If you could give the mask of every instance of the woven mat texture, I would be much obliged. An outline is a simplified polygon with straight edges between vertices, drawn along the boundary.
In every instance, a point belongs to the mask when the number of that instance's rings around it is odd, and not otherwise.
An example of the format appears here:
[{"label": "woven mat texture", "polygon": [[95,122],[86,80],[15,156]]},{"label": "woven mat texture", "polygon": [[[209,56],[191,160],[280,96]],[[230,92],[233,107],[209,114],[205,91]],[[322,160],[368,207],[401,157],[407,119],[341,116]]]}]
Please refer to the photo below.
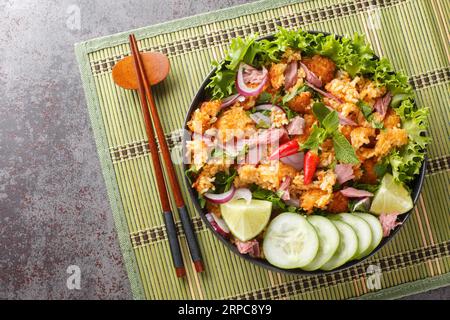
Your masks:
[{"label": "woven mat texture", "polygon": [[[388,57],[396,68],[408,74],[417,96],[417,104],[431,107],[430,134],[433,140],[428,149],[429,160],[423,191],[410,219],[392,241],[366,262],[334,274],[307,276],[292,276],[269,271],[256,266],[233,254],[206,228],[192,204],[188,203],[206,265],[206,273],[196,274],[189,260],[188,249],[177,217],[180,240],[188,274],[184,280],[177,279],[171,263],[170,253],[159,202],[137,92],[120,89],[112,81],[111,70],[115,63],[130,53],[127,37],[129,32],[92,40],[75,45],[99,156],[122,250],[134,297],[138,299],[311,299],[394,298],[449,284],[450,258],[450,177],[449,110],[450,53],[449,42],[450,0],[324,0],[296,2],[284,0],[258,2],[135,30],[141,51],[161,51],[169,56],[171,64],[171,73],[163,83],[154,87],[154,95],[175,160],[180,154],[180,130],[189,105],[200,85],[211,69],[210,62],[222,58],[231,38],[257,32],[262,36],[275,32],[277,26],[325,31],[346,35],[356,32],[364,33],[378,55]],[[379,287],[368,269],[370,265],[378,266],[381,270]],[[188,200],[187,186],[183,185],[184,197]],[[182,177],[180,166],[177,173]]]}]

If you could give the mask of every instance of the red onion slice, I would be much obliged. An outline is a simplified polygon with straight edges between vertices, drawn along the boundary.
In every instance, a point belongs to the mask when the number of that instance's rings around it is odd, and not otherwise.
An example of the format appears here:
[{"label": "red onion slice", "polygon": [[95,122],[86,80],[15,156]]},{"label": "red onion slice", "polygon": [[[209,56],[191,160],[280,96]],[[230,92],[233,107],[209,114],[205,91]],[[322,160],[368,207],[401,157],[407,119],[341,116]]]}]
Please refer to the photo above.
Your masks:
[{"label": "red onion slice", "polygon": [[300,62],[300,64],[302,68],[305,72],[306,76],[306,81],[319,88],[321,88],[323,85],[322,81],[311,71],[307,68],[307,66]]},{"label": "red onion slice", "polygon": [[345,117],[339,112],[338,113],[339,123],[342,125],[344,125],[357,126],[357,123],[352,120]]},{"label": "red onion slice", "polygon": [[303,134],[304,131],[305,121],[302,117],[298,116],[297,116],[292,119],[291,120],[286,129],[289,135],[299,135]]},{"label": "red onion slice", "polygon": [[236,84],[237,91],[243,96],[247,97],[250,96],[257,96],[263,89],[268,79],[267,75],[268,73],[267,69],[264,66],[261,71],[263,76],[262,81],[254,88],[247,86],[244,79],[244,68],[249,67],[254,68],[243,63],[241,63],[238,70]]},{"label": "red onion slice", "polygon": [[303,169],[304,165],[304,153],[302,152],[301,152],[285,157],[281,158],[280,161],[283,162],[283,163],[291,166],[298,171],[300,171]]},{"label": "red onion slice", "polygon": [[245,83],[259,84],[260,83],[264,80],[265,75],[262,71],[255,68],[249,65],[245,65],[243,71],[243,78]]},{"label": "red onion slice", "polygon": [[252,195],[251,191],[247,188],[240,188],[236,190],[234,196],[233,195],[233,200],[236,199],[243,199],[245,200],[247,205],[250,204],[250,203],[252,199]]},{"label": "red onion slice", "polygon": [[373,195],[372,193],[365,190],[361,190],[350,187],[347,187],[340,191],[342,194],[343,195],[350,198],[357,198],[368,197],[372,197]]},{"label": "red onion slice", "polygon": [[230,190],[226,192],[220,194],[206,193],[205,192],[204,197],[211,201],[211,202],[219,204],[225,203],[231,200],[233,197],[236,190],[234,186],[231,186]]},{"label": "red onion slice", "polygon": [[289,187],[291,182],[291,178],[290,176],[286,176],[281,184],[279,188],[279,193],[281,193],[281,199],[285,201],[289,200],[290,198]]},{"label": "red onion slice", "polygon": [[225,108],[230,106],[234,104],[237,101],[243,102],[245,99],[246,98],[238,94],[236,94],[231,96],[230,96],[222,100],[221,108]]},{"label": "red onion slice", "polygon": [[374,109],[382,116],[383,120],[386,114],[392,98],[392,96],[390,92],[388,92],[382,97],[377,98],[377,99],[374,105]]},{"label": "red onion slice", "polygon": [[285,79],[285,89],[288,89],[292,87],[296,84],[298,77],[297,72],[298,74],[298,65],[297,61],[291,61],[288,65],[284,73]]},{"label": "red onion slice", "polygon": [[335,167],[335,172],[337,176],[337,179],[340,185],[354,178],[355,177],[354,175],[353,166],[350,164],[337,164]]},{"label": "red onion slice", "polygon": [[230,231],[224,220],[217,217],[213,214],[207,213],[205,216],[215,231],[227,238],[230,234]]},{"label": "red onion slice", "polygon": [[323,90],[320,89],[311,83],[307,81],[306,80],[306,85],[310,87],[312,89],[316,91],[325,97],[332,99],[342,104],[343,103],[344,103],[343,101],[332,94]]}]

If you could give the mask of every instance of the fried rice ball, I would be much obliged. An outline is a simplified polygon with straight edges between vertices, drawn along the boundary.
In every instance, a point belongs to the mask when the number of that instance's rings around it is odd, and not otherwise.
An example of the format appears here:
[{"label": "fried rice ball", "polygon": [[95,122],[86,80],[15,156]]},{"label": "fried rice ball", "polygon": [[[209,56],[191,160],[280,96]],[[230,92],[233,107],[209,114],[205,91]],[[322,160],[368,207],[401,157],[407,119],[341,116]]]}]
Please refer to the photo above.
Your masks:
[{"label": "fried rice ball", "polygon": [[221,100],[215,100],[211,101],[207,101],[202,103],[199,109],[196,109],[187,125],[191,131],[197,133],[201,134],[210,128],[211,124],[213,124],[217,119],[217,115],[221,108]]},{"label": "fried rice ball", "polygon": [[328,206],[327,211],[331,212],[332,213],[337,213],[348,212],[349,198],[345,196],[339,191],[333,193],[333,197],[329,205]]},{"label": "fried rice ball", "polygon": [[330,59],[323,56],[317,55],[312,56],[314,57],[308,58],[304,58],[302,61],[310,71],[312,71],[324,84],[330,82],[334,77],[336,69],[335,63]]},{"label": "fried rice ball", "polygon": [[377,178],[378,178],[375,171],[375,166],[377,162],[376,159],[373,158],[365,160],[362,164],[363,169],[363,173],[362,176],[360,180],[362,183],[369,184],[376,184],[377,182]]},{"label": "fried rice ball", "polygon": [[302,92],[296,96],[291,100],[288,103],[289,108],[296,112],[304,114],[307,113],[311,113],[311,99],[312,95],[311,92]]}]

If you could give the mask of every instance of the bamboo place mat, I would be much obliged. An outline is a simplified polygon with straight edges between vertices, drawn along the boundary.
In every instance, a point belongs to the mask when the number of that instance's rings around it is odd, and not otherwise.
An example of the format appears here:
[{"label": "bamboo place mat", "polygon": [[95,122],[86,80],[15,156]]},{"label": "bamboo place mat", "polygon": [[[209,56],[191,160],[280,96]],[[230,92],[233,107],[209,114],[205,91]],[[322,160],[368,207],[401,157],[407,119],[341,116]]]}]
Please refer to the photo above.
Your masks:
[{"label": "bamboo place mat", "polygon": [[[325,0],[296,2],[284,0],[258,2],[135,30],[140,48],[145,51],[159,51],[168,55],[171,63],[170,76],[153,90],[173,154],[180,154],[180,130],[189,105],[201,83],[210,70],[210,60],[222,58],[231,38],[257,32],[262,36],[275,32],[278,25],[291,28],[326,31],[338,34],[352,35],[355,31],[366,35],[378,55],[389,57],[396,69],[406,71],[416,92],[418,104],[431,107],[429,135],[434,139],[428,149],[429,160],[424,188],[410,219],[392,241],[367,261],[339,272],[324,275],[302,276],[285,275],[257,267],[232,253],[206,228],[192,204],[188,203],[206,265],[206,272],[197,275],[191,265],[187,246],[177,217],[180,240],[188,274],[185,279],[177,279],[171,261],[169,247],[157,194],[137,93],[119,88],[112,81],[111,68],[120,59],[130,54],[127,36],[128,32],[77,44],[76,50],[99,155],[121,247],[133,294],[136,299],[329,299],[366,298],[394,298],[450,284],[450,259],[449,182],[450,170],[449,119],[449,86],[450,76],[449,53],[449,37],[450,1],[408,0]],[[184,197],[188,199],[187,186],[183,186]],[[183,175],[180,167],[178,173],[183,182]]]}]

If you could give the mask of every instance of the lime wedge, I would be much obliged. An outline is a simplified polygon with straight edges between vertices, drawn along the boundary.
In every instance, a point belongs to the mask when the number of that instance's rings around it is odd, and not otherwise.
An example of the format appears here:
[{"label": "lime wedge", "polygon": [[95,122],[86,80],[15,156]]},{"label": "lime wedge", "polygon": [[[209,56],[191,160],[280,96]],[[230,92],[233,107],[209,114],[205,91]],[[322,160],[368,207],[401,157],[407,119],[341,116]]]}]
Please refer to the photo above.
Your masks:
[{"label": "lime wedge", "polygon": [[378,215],[383,214],[402,214],[407,212],[413,208],[413,202],[409,192],[400,182],[396,182],[391,174],[386,174],[382,179],[380,187],[376,193],[373,199],[372,204],[370,208],[370,212]]},{"label": "lime wedge", "polygon": [[255,237],[260,233],[261,233],[268,223],[271,215],[272,203],[268,201],[258,200],[252,200],[248,205],[244,199],[240,199],[238,200],[233,200],[221,205],[221,213],[223,218],[233,235],[241,241],[247,241]]}]

